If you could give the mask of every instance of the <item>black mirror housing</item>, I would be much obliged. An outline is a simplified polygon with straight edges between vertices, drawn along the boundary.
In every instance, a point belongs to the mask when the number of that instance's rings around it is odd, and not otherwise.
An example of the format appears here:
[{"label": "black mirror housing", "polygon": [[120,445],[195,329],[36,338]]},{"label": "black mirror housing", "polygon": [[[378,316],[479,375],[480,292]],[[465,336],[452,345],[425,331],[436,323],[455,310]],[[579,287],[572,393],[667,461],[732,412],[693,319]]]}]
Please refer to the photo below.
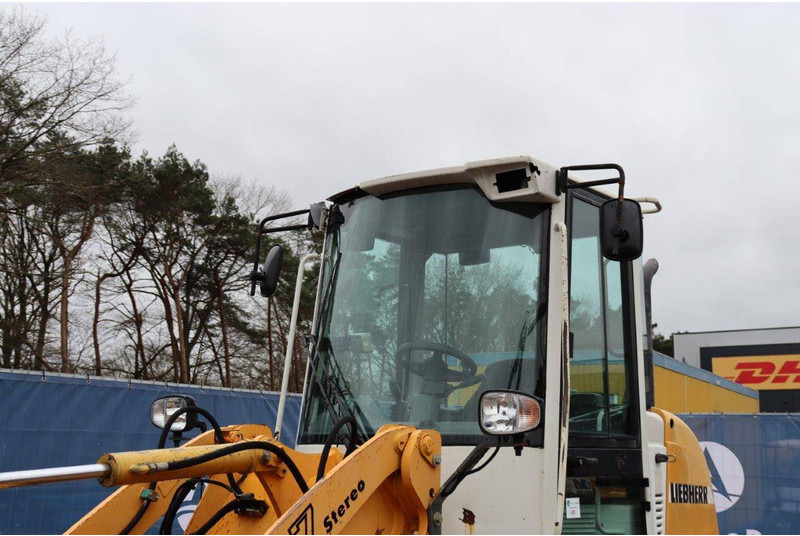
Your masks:
[{"label": "black mirror housing", "polygon": [[[194,398],[187,395],[167,395],[157,399],[151,404],[150,415],[151,421],[153,425],[163,430],[171,415],[180,409],[196,406]],[[192,411],[188,411],[177,418],[169,429],[174,432],[182,432],[191,430],[197,426],[197,413]]]},{"label": "black mirror housing", "polygon": [[640,257],[643,249],[643,228],[641,207],[638,202],[628,199],[623,200],[621,205],[619,199],[612,199],[602,204],[600,214],[600,234],[601,250],[604,257],[610,260],[619,261],[631,261]]},{"label": "black mirror housing", "polygon": [[274,245],[269,251],[262,267],[263,275],[260,282],[260,292],[263,297],[271,297],[275,292],[277,288],[280,273],[282,265],[282,247],[279,245]]}]

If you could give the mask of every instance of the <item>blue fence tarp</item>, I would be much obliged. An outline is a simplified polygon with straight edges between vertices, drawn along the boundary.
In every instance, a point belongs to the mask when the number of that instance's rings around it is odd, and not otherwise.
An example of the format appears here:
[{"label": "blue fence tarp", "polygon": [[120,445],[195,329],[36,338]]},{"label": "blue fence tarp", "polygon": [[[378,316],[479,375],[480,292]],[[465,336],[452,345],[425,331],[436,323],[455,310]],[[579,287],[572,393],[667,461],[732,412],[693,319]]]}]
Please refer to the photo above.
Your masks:
[{"label": "blue fence tarp", "polygon": [[700,415],[681,415],[682,419],[690,426],[701,443],[711,472],[719,523],[720,534],[800,534],[800,414],[771,414],[737,415],[704,414]]},{"label": "blue fence tarp", "polygon": [[[93,463],[102,453],[155,448],[160,431],[149,422],[149,407],[154,399],[167,394],[183,393],[193,396],[199,405],[211,411],[222,425],[253,423],[274,425],[278,402],[278,394],[121,381],[60,376],[43,376],[35,374],[0,372],[0,471],[7,471]],[[681,415],[702,443],[712,476],[721,534],[748,533],[800,534],[800,414],[718,415]],[[0,534],[47,534],[63,532],[109,494],[112,490],[103,488],[94,480],[0,490]],[[294,394],[288,398],[282,440],[292,446],[296,435],[301,399]]]},{"label": "blue fence tarp", "polygon": [[[160,431],[150,423],[149,411],[152,400],[167,394],[187,394],[193,396],[198,405],[210,411],[222,425],[253,423],[274,426],[279,398],[276,393],[157,384],[69,376],[32,374],[0,372],[0,472],[92,463],[103,453],[156,448]],[[0,490],[0,534],[45,534],[62,533],[114,490],[102,487],[94,480]],[[290,446],[294,446],[300,407],[300,396],[290,395],[287,400],[281,440]]]}]

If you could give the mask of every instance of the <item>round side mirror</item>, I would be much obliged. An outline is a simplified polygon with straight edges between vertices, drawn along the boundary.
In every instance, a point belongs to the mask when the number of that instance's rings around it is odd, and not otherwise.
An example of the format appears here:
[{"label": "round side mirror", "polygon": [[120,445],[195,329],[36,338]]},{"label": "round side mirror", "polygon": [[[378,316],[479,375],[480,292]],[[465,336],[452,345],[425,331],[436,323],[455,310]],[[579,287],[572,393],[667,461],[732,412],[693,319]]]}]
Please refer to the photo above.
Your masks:
[{"label": "round side mirror", "polygon": [[[170,417],[178,410],[187,407],[196,406],[194,399],[190,396],[186,395],[169,395],[157,399],[152,403],[150,411],[151,422],[157,427],[163,430]],[[172,432],[181,432],[193,429],[197,423],[197,414],[194,412],[186,412],[177,418],[170,428]]]},{"label": "round side mirror", "polygon": [[262,267],[263,276],[260,282],[260,292],[263,297],[271,297],[275,292],[277,288],[280,273],[282,265],[282,247],[279,245],[274,245],[269,251]]}]

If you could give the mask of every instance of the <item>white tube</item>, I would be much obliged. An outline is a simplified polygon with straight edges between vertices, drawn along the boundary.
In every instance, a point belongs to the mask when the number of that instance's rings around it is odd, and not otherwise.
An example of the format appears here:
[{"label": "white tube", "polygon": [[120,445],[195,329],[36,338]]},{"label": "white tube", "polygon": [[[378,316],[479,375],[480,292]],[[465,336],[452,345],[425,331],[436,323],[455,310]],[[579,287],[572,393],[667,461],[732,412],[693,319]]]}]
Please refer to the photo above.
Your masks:
[{"label": "white tube", "polygon": [[[326,258],[325,254],[327,245],[328,233],[325,233],[322,246],[321,255],[319,259],[320,268],[318,277],[312,325],[312,335],[316,336],[318,327],[318,317],[321,298],[322,283],[325,276],[325,264]],[[299,414],[302,419],[304,410],[306,391],[308,388],[308,380],[309,376],[310,362],[313,357],[310,353],[314,343],[309,343],[307,349],[309,352],[309,357],[304,374],[303,389]],[[301,429],[298,426],[297,434],[295,439],[296,444]],[[323,228],[324,232],[327,229]]]},{"label": "white tube", "polygon": [[651,197],[640,197],[631,199],[639,203],[646,203],[653,204],[655,208],[647,209],[642,209],[642,214],[652,214],[660,212],[662,210],[662,206],[659,200],[655,198]]},{"label": "white tube", "polygon": [[110,466],[106,464],[91,464],[85,465],[60,467],[32,470],[28,470],[0,473],[0,489],[48,483],[105,477],[111,470]]},{"label": "white tube", "polygon": [[295,292],[285,357],[280,397],[274,434],[275,438],[279,438],[285,409],[285,404],[288,391],[288,387],[294,343],[296,332],[297,320],[300,303],[305,264],[309,261],[320,258],[318,253],[309,253],[300,260],[296,282]]}]

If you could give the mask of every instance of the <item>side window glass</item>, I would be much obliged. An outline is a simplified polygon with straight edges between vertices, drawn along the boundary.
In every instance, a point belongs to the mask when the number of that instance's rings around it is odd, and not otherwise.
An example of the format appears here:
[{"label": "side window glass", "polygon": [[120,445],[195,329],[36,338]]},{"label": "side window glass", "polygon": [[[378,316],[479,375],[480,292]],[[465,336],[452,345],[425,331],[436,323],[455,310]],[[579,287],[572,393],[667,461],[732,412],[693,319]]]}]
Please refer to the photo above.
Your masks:
[{"label": "side window glass", "polygon": [[609,261],[604,259],[605,270],[606,322],[606,367],[608,378],[608,412],[609,428],[612,433],[627,433],[629,428],[627,423],[629,397],[625,343],[624,318],[622,308],[622,276],[620,263],[616,261]]},{"label": "side window glass", "polygon": [[571,275],[570,330],[573,335],[572,358],[570,364],[571,383],[570,432],[627,433],[627,408],[629,395],[626,360],[621,266],[619,262],[609,261],[602,257],[599,240],[599,208],[576,198],[573,202],[571,229]]},{"label": "side window glass", "polygon": [[599,208],[574,198],[571,228],[570,319],[570,330],[573,334],[572,357],[570,362],[571,390],[570,413],[570,430],[577,432],[608,432],[607,421],[604,417],[605,406],[604,339],[603,311],[601,254],[598,234]]}]

